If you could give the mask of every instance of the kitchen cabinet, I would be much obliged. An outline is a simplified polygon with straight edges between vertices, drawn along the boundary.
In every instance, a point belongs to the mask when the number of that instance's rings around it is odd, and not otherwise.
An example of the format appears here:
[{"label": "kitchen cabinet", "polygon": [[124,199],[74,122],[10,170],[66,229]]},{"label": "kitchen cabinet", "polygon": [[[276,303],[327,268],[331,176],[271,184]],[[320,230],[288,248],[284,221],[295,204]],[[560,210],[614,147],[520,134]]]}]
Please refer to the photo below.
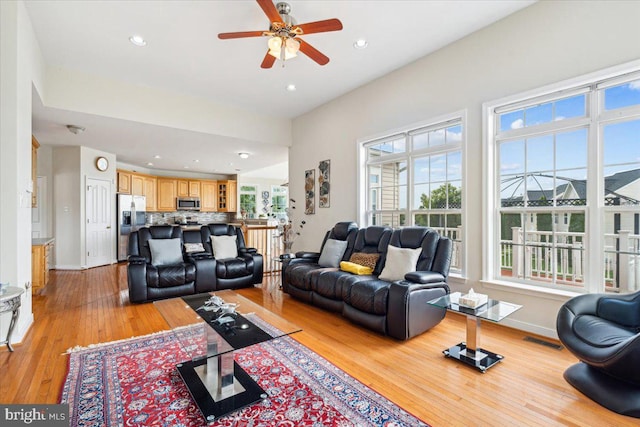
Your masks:
[{"label": "kitchen cabinet", "polygon": [[156,203],[157,195],[157,178],[149,176],[144,176],[144,190],[143,194],[146,198],[146,211],[153,212],[157,210],[157,201]]},{"label": "kitchen cabinet", "polygon": [[118,191],[117,189],[117,193],[127,194],[131,194],[131,181],[132,173],[119,170],[117,172]]},{"label": "kitchen cabinet", "polygon": [[177,197],[200,197],[201,193],[201,185],[200,181],[194,180],[177,180]]},{"label": "kitchen cabinet", "polygon": [[32,174],[31,178],[32,184],[32,207],[37,207],[37,152],[40,145],[36,138],[32,134],[32,163],[31,170]]},{"label": "kitchen cabinet", "polygon": [[161,178],[157,178],[157,211],[176,211],[177,183],[176,179]]},{"label": "kitchen cabinet", "polygon": [[131,194],[134,195],[145,195],[145,193],[144,176],[135,174],[131,174]]},{"label": "kitchen cabinet", "polygon": [[218,195],[217,199],[218,201],[218,205],[217,207],[219,212],[237,212],[237,182],[232,180],[228,180],[226,181],[217,181]]},{"label": "kitchen cabinet", "polygon": [[37,238],[32,240],[32,283],[33,293],[39,291],[48,283],[49,277],[49,264],[50,256],[54,243],[54,238]]},{"label": "kitchen cabinet", "polygon": [[200,182],[201,200],[201,212],[215,212],[217,209],[216,201],[217,203],[217,181],[212,181],[204,180]]}]

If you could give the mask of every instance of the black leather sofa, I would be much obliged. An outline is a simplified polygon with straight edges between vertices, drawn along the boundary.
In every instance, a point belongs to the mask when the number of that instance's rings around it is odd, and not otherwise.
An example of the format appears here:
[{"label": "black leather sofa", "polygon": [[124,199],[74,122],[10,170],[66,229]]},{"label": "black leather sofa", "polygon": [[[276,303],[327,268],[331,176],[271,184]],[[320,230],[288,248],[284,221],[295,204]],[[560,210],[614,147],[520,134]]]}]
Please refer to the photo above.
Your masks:
[{"label": "black leather sofa", "polygon": [[[129,253],[127,273],[130,301],[136,303],[193,294],[251,286],[262,282],[263,272],[262,255],[252,248],[246,248],[244,238],[241,229],[225,224],[210,224],[198,230],[183,231],[180,227],[168,225],[146,227],[131,233],[129,240]],[[166,240],[177,239],[180,247],[180,258],[169,264],[157,265],[152,256],[150,240]],[[237,257],[225,259],[215,259],[211,244],[211,235],[221,235],[236,236]],[[185,243],[202,245],[202,249],[191,253],[185,250]]]},{"label": "black leather sofa", "polygon": [[[374,226],[358,230],[355,223],[339,223],[326,234],[319,253],[299,252],[296,257],[286,262],[282,272],[283,291],[295,298],[328,310],[340,313],[352,321],[377,332],[401,340],[405,340],[420,334],[436,325],[444,318],[446,311],[440,308],[428,305],[427,301],[450,293],[447,283],[452,250],[451,240],[426,227],[409,227],[392,231],[389,227]],[[325,244],[329,238],[349,241],[342,260],[348,261],[353,253],[367,253],[380,254],[372,273],[368,275],[357,275],[335,268],[322,267],[318,262]],[[405,275],[404,280],[390,281],[378,279],[385,266],[389,244],[398,248],[421,249],[416,266],[416,271]]]}]

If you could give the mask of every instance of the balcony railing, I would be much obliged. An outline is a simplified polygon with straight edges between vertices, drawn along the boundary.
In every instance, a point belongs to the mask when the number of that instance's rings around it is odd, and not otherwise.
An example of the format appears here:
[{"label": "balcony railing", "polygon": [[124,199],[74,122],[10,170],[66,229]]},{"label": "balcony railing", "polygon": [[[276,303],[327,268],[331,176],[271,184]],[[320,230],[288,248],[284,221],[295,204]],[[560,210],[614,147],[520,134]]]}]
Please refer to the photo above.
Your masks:
[{"label": "balcony railing", "polygon": [[279,258],[279,256],[285,252],[283,246],[282,239],[279,235],[277,226],[251,226],[244,229],[245,238],[247,247],[252,247],[257,249],[258,253],[263,254],[263,271],[266,275],[281,271],[281,263],[274,260]]},{"label": "balcony railing", "polygon": [[[567,286],[584,287],[585,281],[585,233],[569,232],[525,231],[520,227],[512,227],[512,240],[500,240],[501,249],[500,260],[501,276],[508,276],[517,278]],[[603,280],[607,291],[623,293],[640,289],[640,235],[632,234],[628,231],[620,231],[615,234],[605,234],[605,243],[604,254],[605,268]]]}]

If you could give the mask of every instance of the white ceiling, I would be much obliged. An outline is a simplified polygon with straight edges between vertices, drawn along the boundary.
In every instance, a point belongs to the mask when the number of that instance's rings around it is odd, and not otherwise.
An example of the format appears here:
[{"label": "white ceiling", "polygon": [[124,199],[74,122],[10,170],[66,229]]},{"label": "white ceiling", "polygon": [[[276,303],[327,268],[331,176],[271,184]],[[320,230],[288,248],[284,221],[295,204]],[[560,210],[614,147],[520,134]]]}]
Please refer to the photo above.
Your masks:
[{"label": "white ceiling", "polygon": [[[291,14],[300,23],[336,18],[343,22],[343,31],[307,35],[302,38],[330,58],[329,65],[320,66],[302,54],[282,65],[278,60],[272,69],[261,69],[260,64],[266,52],[267,38],[217,39],[218,32],[268,30],[269,21],[255,1],[52,1],[32,0],[25,3],[46,64],[118,81],[167,91],[276,117],[293,118],[409,63],[531,4],[533,0],[411,1],[330,1],[290,0]],[[168,170],[183,170],[186,165],[193,171],[234,174],[257,170],[287,160],[287,147],[93,115],[80,111],[65,111],[44,106],[36,99],[34,103],[34,133],[43,144],[62,145],[83,145],[114,153],[122,162],[144,166],[155,153],[162,156],[152,167]],[[69,123],[85,126],[88,131],[78,136],[67,132],[63,125]],[[127,39],[133,34],[141,34],[149,43],[144,47],[133,46]],[[353,49],[353,42],[362,36],[370,45],[364,50]],[[253,154],[250,159],[241,161],[235,153],[245,150]],[[297,85],[298,91],[288,92],[284,88],[291,83]]]}]

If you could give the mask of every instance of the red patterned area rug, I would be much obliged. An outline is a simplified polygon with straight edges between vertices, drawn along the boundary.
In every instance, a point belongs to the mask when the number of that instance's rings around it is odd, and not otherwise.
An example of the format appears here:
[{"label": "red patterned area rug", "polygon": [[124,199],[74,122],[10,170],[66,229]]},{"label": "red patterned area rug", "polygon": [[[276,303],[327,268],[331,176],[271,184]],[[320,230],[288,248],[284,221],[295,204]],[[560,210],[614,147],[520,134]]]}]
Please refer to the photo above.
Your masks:
[{"label": "red patterned area rug", "polygon": [[[147,336],[71,350],[69,356],[69,371],[61,394],[60,403],[70,403],[70,426],[207,426],[205,420],[197,408],[176,369],[175,364],[188,360],[173,330]],[[218,419],[212,426],[309,426],[313,427],[328,426],[428,426],[289,336],[236,351],[235,360],[270,396],[265,400]]]}]

